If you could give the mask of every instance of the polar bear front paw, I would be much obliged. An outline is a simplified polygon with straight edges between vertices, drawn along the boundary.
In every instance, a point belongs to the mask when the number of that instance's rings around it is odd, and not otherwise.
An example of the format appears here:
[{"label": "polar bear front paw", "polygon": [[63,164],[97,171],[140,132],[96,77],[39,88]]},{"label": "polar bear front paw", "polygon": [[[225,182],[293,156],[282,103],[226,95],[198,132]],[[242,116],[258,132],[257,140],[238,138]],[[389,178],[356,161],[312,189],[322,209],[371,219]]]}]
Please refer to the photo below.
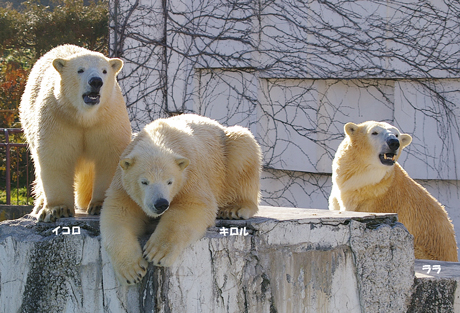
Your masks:
[{"label": "polar bear front paw", "polygon": [[144,247],[144,252],[143,256],[148,262],[152,262],[156,266],[168,267],[172,266],[177,258],[183,250],[182,244],[159,240],[159,238],[155,238],[155,232],[150,238]]},{"label": "polar bear front paw", "polygon": [[57,218],[64,217],[69,217],[73,216],[75,212],[73,208],[70,208],[65,205],[57,205],[59,206],[48,207],[50,206],[45,206],[39,210],[38,214],[37,212],[38,217],[38,221],[48,222],[52,222],[56,221]]},{"label": "polar bear front paw", "polygon": [[119,280],[124,284],[131,285],[139,283],[146,274],[147,273],[148,263],[140,254],[139,257],[126,261],[118,263],[114,263],[114,268]]},{"label": "polar bear front paw", "polygon": [[96,202],[92,202],[88,205],[87,212],[88,214],[93,215],[99,215],[103,204],[103,201],[94,201]]}]

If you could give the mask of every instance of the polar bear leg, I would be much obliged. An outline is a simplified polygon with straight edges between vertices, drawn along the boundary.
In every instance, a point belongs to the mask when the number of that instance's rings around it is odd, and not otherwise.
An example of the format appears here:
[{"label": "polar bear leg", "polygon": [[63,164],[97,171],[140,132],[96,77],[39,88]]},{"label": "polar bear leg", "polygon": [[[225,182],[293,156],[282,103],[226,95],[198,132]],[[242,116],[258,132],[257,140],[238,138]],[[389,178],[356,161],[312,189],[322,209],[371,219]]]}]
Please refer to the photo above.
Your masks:
[{"label": "polar bear leg", "polygon": [[94,183],[92,191],[91,200],[87,207],[88,214],[96,215],[100,213],[105,197],[105,194],[110,185],[115,173],[120,158],[114,158],[114,155],[120,155],[121,153],[128,144],[130,140],[130,134],[121,138],[121,135],[117,133],[123,131],[117,128],[114,132],[107,129],[98,130],[94,130],[91,132],[91,136],[87,136],[86,140],[87,154],[93,158],[94,166]]},{"label": "polar bear leg", "polygon": [[86,209],[91,200],[94,178],[94,164],[83,158],[80,158],[77,163],[75,177],[75,201],[78,208],[82,209]]},{"label": "polar bear leg", "polygon": [[96,215],[100,213],[105,197],[105,193],[110,185],[112,179],[117,165],[118,159],[115,160],[115,162],[109,158],[102,158],[96,161],[95,166],[95,171],[94,186],[92,192],[91,200],[87,208],[88,214]]},{"label": "polar bear leg", "polygon": [[248,219],[255,215],[258,211],[258,207],[255,201],[238,201],[231,204],[220,208],[216,218],[223,219]]},{"label": "polar bear leg", "polygon": [[329,210],[340,210],[340,206],[338,201],[336,197],[330,197],[329,202]]},{"label": "polar bear leg", "polygon": [[142,249],[138,239],[145,231],[145,226],[147,223],[145,214],[141,210],[129,197],[125,192],[120,190],[118,194],[114,197],[108,197],[104,204],[104,208],[101,212],[100,226],[102,238],[102,242],[110,258],[116,274],[121,283],[128,285],[138,283],[145,276],[148,266],[148,262],[143,258]]},{"label": "polar bear leg", "polygon": [[337,187],[335,183],[333,183],[330,196],[328,202],[329,206],[329,210],[340,210],[340,204],[338,198],[339,196],[340,198],[340,192]]},{"label": "polar bear leg", "polygon": [[184,197],[188,200],[185,202],[176,202],[161,216],[160,221],[154,232],[144,247],[144,258],[158,266],[162,266],[167,267],[172,265],[178,257],[188,245],[198,240],[205,234],[207,227],[212,226],[214,223],[217,207],[217,203],[205,203],[197,197],[192,196]]},{"label": "polar bear leg", "polygon": [[[65,132],[53,132],[53,134],[45,137],[47,139],[40,142],[41,146],[37,150],[35,161],[38,162],[40,170],[39,185],[43,192],[43,206],[37,212],[39,221],[51,222],[60,217],[67,217],[75,215],[74,206],[74,191],[73,187],[74,179],[74,173],[81,147],[81,139],[77,133],[63,131]],[[53,150],[48,147],[55,147]]]},{"label": "polar bear leg", "polygon": [[232,219],[247,219],[251,217],[258,211],[259,193],[260,187],[259,185],[261,165],[261,153],[258,145],[253,136],[248,129],[237,126],[226,128],[227,141],[226,139],[227,157],[227,169],[226,188],[228,195],[227,204],[219,208],[217,218]]},{"label": "polar bear leg", "polygon": [[74,215],[73,179],[73,168],[67,168],[57,167],[51,170],[42,170],[41,175],[43,190],[43,204],[39,212],[37,212],[39,221],[52,222],[61,217],[68,217]]}]

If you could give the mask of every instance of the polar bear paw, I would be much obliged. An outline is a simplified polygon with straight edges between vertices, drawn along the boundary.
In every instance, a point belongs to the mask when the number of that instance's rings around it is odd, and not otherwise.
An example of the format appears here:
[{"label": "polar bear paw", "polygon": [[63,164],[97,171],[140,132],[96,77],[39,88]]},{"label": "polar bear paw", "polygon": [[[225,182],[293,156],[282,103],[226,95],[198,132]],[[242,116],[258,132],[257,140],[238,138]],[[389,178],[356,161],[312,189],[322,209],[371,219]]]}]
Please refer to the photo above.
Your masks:
[{"label": "polar bear paw", "polygon": [[100,214],[103,203],[103,201],[94,201],[96,202],[92,202],[88,205],[87,212],[88,214],[93,215],[98,215]]},{"label": "polar bear paw", "polygon": [[61,217],[70,217],[74,216],[75,213],[73,208],[69,208],[68,206],[64,205],[60,205],[56,206],[48,207],[50,206],[44,206],[39,210],[37,214],[38,216],[38,221],[49,222],[53,222],[57,219]]},{"label": "polar bear paw", "polygon": [[181,253],[183,249],[182,244],[178,243],[174,243],[170,241],[159,240],[159,238],[155,238],[154,233],[148,241],[144,247],[144,252],[143,256],[148,262],[152,262],[156,266],[169,267],[173,265],[177,258]]},{"label": "polar bear paw", "polygon": [[133,258],[130,260],[126,260],[117,264],[114,261],[114,268],[119,280],[124,284],[131,285],[139,283],[146,274],[147,273],[148,263],[140,254],[137,258]]},{"label": "polar bear paw", "polygon": [[219,209],[217,216],[218,219],[248,219],[252,217],[256,213],[258,209],[256,205],[254,204],[243,205],[237,204],[232,204]]}]

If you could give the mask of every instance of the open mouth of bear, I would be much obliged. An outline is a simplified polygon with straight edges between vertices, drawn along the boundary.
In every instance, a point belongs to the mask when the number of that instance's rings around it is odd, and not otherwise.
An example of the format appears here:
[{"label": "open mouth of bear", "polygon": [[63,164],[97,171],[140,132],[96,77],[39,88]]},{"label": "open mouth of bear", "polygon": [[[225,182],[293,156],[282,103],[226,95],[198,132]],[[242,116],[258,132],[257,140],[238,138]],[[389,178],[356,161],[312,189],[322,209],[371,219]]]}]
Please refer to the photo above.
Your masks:
[{"label": "open mouth of bear", "polygon": [[100,100],[100,95],[99,93],[91,92],[89,93],[87,93],[83,94],[83,99],[86,104],[90,105],[94,105],[99,104]]},{"label": "open mouth of bear", "polygon": [[382,164],[387,165],[393,165],[395,162],[396,154],[390,153],[382,153],[384,154],[379,154],[379,158]]}]

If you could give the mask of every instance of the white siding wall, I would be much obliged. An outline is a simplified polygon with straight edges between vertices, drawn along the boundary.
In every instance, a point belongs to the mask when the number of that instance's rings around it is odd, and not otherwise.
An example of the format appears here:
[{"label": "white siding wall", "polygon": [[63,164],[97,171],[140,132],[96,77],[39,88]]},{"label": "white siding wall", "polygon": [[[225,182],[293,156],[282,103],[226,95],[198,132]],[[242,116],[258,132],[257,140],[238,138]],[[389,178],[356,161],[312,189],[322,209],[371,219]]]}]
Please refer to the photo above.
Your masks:
[{"label": "white siding wall", "polygon": [[429,189],[447,208],[456,228],[460,234],[459,176],[459,152],[460,54],[459,21],[460,3],[454,0],[408,1],[389,2],[377,0],[361,1],[241,1],[171,0],[164,6],[160,0],[121,1],[117,17],[119,33],[116,40],[112,30],[111,41],[126,62],[120,82],[125,92],[134,128],[139,129],[149,122],[172,111],[194,112],[214,118],[227,125],[239,124],[250,128],[262,146],[265,168],[262,178],[263,204],[326,209],[331,185],[331,164],[335,151],[343,137],[343,125],[350,121],[357,123],[369,120],[385,121],[412,135],[413,141],[400,158],[400,162],[410,175]]}]

